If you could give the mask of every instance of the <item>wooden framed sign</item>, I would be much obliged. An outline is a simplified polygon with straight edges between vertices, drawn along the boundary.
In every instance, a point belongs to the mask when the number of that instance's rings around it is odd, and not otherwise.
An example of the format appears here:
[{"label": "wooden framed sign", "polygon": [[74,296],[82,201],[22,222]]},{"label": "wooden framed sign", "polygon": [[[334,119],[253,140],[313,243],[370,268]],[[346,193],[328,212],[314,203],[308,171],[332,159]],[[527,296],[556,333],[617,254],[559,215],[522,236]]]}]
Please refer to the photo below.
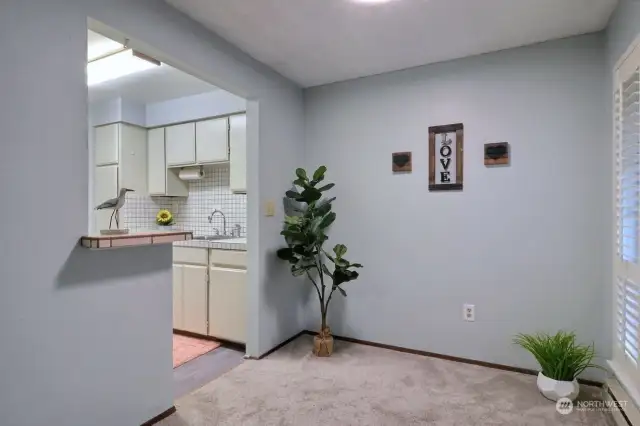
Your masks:
[{"label": "wooden framed sign", "polygon": [[429,191],[463,190],[463,124],[459,123],[449,125],[429,127]]},{"label": "wooden framed sign", "polygon": [[485,166],[504,165],[508,165],[510,158],[510,150],[509,143],[505,142],[499,143],[489,143],[484,145],[484,153],[485,151],[484,162]]},{"label": "wooden framed sign", "polygon": [[397,153],[392,153],[392,170],[394,173],[403,172],[412,172],[412,152],[399,152]]}]

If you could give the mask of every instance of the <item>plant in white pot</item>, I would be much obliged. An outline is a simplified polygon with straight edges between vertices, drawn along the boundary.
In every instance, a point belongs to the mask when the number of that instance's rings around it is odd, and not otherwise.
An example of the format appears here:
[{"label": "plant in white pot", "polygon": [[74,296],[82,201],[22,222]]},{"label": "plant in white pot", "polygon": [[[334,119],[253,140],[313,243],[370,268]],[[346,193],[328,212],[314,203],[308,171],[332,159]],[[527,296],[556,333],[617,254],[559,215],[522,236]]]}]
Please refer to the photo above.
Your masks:
[{"label": "plant in white pot", "polygon": [[535,358],[542,368],[538,375],[537,384],[540,391],[545,397],[553,401],[563,398],[568,398],[573,401],[578,396],[579,388],[577,377],[588,368],[602,368],[592,363],[595,356],[594,345],[582,345],[577,343],[575,333],[571,332],[559,331],[554,336],[546,333],[526,334],[519,334],[514,338],[514,343],[529,351]]}]

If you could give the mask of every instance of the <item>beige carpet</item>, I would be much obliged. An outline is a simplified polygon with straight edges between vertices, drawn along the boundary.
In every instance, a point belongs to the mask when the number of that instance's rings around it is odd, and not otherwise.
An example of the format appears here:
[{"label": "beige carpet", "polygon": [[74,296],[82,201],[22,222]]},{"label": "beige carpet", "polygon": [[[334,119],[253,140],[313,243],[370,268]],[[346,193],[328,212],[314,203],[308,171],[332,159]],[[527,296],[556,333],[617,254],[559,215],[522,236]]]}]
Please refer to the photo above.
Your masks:
[{"label": "beige carpet", "polygon": [[[541,396],[537,390],[534,376],[525,375],[337,341],[334,357],[322,359],[311,356],[311,336],[303,336],[262,361],[247,361],[230,372],[177,401],[177,413],[158,424],[164,426],[257,425],[331,426],[348,425],[427,425],[586,425],[593,426],[614,424],[609,415],[597,412],[574,412],[568,415],[557,414],[554,403]],[[598,399],[599,389],[583,387],[582,399]]]}]

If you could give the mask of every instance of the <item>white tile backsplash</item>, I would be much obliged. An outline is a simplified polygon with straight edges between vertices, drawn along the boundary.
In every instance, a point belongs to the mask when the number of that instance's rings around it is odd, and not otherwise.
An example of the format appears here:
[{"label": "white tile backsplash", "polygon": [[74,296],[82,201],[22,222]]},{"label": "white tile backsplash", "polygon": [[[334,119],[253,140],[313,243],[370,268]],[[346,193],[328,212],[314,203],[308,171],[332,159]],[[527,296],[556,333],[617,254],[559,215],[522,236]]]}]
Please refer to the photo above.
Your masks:
[{"label": "white tile backsplash", "polygon": [[126,202],[120,213],[125,227],[134,231],[159,227],[155,221],[156,214],[162,209],[167,209],[174,215],[174,223],[171,228],[193,231],[195,235],[215,235],[216,229],[223,234],[223,219],[218,213],[209,224],[208,218],[215,209],[221,210],[226,216],[227,227],[226,231],[229,235],[236,224],[241,225],[241,236],[246,236],[246,194],[234,194],[229,188],[229,164],[204,166],[205,177],[201,180],[189,182],[189,197],[152,197],[128,192]]}]

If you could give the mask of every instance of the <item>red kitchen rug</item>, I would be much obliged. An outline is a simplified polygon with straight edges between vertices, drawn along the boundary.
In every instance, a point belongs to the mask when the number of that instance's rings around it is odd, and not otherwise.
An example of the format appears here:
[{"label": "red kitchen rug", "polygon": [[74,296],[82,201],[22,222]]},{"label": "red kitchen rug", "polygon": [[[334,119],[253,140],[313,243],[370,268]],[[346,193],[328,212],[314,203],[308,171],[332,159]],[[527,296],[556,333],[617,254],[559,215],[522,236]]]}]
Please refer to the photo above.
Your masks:
[{"label": "red kitchen rug", "polygon": [[206,353],[207,353],[219,347],[220,343],[214,341],[179,335],[177,334],[173,334],[173,367],[175,368]]}]

